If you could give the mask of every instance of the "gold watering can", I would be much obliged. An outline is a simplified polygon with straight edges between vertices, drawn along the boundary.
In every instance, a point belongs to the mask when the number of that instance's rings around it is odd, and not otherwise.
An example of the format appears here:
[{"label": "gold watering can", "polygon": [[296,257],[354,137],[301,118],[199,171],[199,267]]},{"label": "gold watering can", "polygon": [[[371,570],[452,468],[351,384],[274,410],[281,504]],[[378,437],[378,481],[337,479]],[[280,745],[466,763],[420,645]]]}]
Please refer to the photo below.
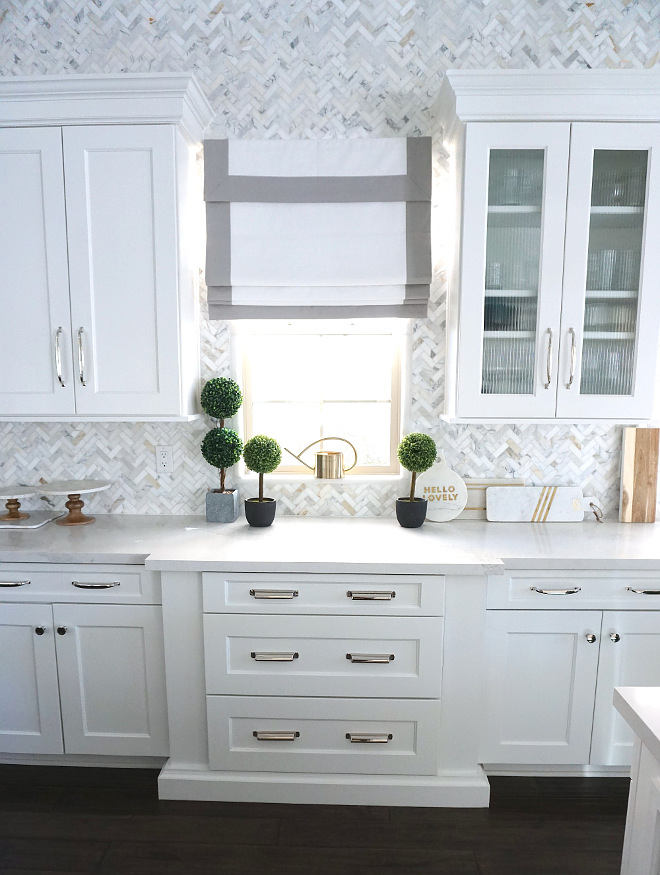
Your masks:
[{"label": "gold watering can", "polygon": [[[297,455],[285,447],[285,451],[294,457],[309,469],[314,471],[315,477],[319,479],[340,479],[357,464],[357,452],[353,444],[345,438],[337,437],[325,437],[314,441],[307,446]],[[314,445],[331,440],[343,441],[349,445],[353,451],[355,456],[353,464],[349,468],[344,469],[344,454],[340,451],[320,451],[315,453],[315,466],[313,467],[305,462],[300,456]]]}]

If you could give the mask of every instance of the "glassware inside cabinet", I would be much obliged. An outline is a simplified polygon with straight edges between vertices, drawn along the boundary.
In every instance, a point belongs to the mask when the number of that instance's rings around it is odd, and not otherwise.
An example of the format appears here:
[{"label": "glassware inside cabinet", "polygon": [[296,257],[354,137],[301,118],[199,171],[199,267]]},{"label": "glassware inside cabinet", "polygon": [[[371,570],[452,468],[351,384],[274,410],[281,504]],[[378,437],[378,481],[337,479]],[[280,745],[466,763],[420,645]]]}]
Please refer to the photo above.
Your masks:
[{"label": "glassware inside cabinet", "polygon": [[580,393],[587,395],[630,395],[633,389],[633,383],[641,257],[644,225],[647,173],[647,152],[642,150],[594,150],[587,265]]},{"label": "glassware inside cabinet", "polygon": [[486,251],[483,355],[482,360],[482,394],[531,394],[534,390],[535,360],[540,264],[542,207],[545,153],[538,149],[495,149],[490,151]]}]

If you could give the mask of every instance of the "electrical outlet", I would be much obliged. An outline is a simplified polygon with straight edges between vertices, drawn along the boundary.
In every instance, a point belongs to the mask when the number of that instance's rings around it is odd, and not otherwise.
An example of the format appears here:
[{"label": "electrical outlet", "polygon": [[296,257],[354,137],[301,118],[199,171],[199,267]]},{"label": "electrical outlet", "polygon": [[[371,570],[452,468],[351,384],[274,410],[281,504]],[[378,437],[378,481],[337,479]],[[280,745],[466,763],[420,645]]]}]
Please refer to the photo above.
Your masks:
[{"label": "electrical outlet", "polygon": [[172,473],[174,469],[173,464],[173,452],[171,446],[157,446],[155,451],[156,453],[156,469],[157,473]]}]

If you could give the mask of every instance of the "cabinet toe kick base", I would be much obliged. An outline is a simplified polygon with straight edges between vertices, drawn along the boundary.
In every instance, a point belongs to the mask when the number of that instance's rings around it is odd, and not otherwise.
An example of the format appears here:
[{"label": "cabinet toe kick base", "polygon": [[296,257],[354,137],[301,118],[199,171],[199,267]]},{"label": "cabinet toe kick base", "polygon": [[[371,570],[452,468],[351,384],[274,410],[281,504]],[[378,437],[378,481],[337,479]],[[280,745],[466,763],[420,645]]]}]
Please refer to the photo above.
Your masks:
[{"label": "cabinet toe kick base", "polygon": [[165,800],[258,802],[294,804],[381,805],[431,807],[456,807],[473,808],[488,807],[490,788],[484,771],[480,767],[476,771],[457,774],[439,773],[435,776],[295,774],[271,772],[225,772],[179,769],[168,763],[161,772],[158,781],[159,798]]}]

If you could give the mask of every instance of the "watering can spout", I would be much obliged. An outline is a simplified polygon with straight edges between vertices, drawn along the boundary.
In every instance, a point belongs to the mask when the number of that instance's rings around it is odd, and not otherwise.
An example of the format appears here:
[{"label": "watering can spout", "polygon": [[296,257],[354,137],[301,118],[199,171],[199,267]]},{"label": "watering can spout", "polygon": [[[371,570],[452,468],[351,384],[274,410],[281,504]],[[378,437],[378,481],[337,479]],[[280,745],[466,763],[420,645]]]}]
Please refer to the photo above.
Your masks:
[{"label": "watering can spout", "polygon": [[[306,467],[314,471],[315,477],[319,479],[342,479],[345,472],[350,471],[357,463],[357,451],[351,442],[344,438],[338,437],[325,437],[314,441],[297,454],[284,447],[285,451],[294,457]],[[313,467],[304,461],[300,456],[313,446],[328,440],[338,440],[347,443],[353,451],[355,457],[352,465],[345,469],[343,461],[343,452],[337,451],[320,451],[315,453],[315,466]]]}]

